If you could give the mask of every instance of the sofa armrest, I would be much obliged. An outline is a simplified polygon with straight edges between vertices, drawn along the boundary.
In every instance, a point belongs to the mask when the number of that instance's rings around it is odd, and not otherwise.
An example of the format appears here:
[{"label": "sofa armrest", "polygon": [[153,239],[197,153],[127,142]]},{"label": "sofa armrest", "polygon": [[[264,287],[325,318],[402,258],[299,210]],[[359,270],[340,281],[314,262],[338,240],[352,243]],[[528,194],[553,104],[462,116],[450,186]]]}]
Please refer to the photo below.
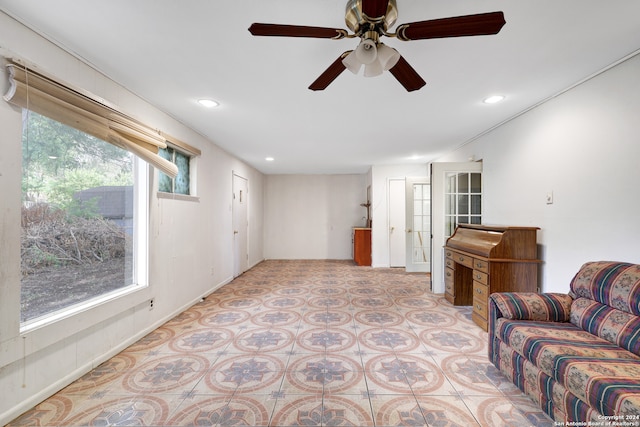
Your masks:
[{"label": "sofa armrest", "polygon": [[558,322],[568,322],[570,317],[570,312],[572,300],[571,296],[566,294],[554,293],[539,293],[517,292],[513,293],[507,292],[502,293],[494,293],[490,297],[495,304],[496,311],[495,315],[497,319],[501,317],[514,320],[524,320]]}]

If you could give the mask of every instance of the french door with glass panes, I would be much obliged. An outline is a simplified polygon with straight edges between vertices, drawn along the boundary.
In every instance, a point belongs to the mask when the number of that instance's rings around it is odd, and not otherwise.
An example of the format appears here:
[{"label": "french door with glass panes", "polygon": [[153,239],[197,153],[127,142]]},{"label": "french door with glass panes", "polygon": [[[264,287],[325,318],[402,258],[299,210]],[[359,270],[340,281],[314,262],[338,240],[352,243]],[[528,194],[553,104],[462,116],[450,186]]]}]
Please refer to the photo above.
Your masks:
[{"label": "french door with glass panes", "polygon": [[445,237],[450,237],[453,233],[458,224],[481,224],[482,175],[481,172],[447,172],[445,178]]},{"label": "french door with glass panes", "polygon": [[431,240],[432,236],[431,227],[431,186],[428,178],[416,178],[406,177],[406,184],[406,272],[431,272]]},{"label": "french door with glass panes", "polygon": [[435,162],[430,165],[432,195],[431,199],[432,215],[432,262],[431,266],[432,292],[437,293],[444,293],[444,247],[447,238],[451,236],[458,224],[463,223],[481,223],[482,161],[475,162]]}]

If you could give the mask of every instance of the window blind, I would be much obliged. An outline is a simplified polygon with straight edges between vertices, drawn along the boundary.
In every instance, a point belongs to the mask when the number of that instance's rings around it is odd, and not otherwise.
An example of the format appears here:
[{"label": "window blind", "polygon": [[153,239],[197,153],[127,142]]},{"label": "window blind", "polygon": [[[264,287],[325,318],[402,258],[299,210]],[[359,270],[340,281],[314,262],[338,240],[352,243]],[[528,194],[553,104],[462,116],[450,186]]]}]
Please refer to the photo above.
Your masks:
[{"label": "window blind", "polygon": [[52,77],[18,63],[8,63],[8,67],[10,87],[4,97],[7,102],[43,115],[117,146],[132,153],[173,178],[177,177],[178,169],[176,165],[158,155],[158,149],[167,147],[167,138],[158,131],[124,114],[97,97],[74,88]]}]

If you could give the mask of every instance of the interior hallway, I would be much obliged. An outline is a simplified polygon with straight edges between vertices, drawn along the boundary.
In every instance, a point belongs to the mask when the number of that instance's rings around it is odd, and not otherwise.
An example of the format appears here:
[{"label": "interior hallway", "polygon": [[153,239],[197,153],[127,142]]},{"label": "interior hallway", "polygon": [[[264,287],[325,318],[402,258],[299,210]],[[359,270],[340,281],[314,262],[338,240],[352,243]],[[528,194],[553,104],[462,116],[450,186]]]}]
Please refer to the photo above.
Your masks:
[{"label": "interior hallway", "polygon": [[553,422],[487,361],[487,334],[470,321],[471,307],[452,307],[442,296],[429,293],[428,275],[406,273],[402,270],[358,267],[349,261],[265,261],[249,271],[44,402],[8,425],[83,425],[322,426],[553,426]]}]

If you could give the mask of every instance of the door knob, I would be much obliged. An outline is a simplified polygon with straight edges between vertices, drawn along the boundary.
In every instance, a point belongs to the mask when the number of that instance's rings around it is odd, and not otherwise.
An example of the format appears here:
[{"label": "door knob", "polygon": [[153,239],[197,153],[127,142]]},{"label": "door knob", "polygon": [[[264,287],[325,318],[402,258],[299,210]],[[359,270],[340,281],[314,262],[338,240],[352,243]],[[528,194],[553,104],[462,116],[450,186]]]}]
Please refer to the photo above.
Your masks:
[{"label": "door knob", "polygon": [[240,232],[236,230],[235,229],[233,233],[236,234],[238,234]]},{"label": "door knob", "polygon": [[412,229],[407,229],[406,231],[407,233],[411,233],[412,231]]}]

